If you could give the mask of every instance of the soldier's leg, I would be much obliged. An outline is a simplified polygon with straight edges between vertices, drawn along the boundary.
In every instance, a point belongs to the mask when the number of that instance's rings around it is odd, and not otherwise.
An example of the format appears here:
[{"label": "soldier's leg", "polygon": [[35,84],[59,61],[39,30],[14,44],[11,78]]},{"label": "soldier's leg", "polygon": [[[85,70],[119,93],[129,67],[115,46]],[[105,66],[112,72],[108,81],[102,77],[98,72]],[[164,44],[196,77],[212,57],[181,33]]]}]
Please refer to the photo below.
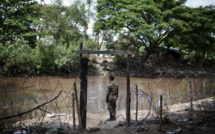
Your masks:
[{"label": "soldier's leg", "polygon": [[110,100],[108,103],[108,109],[110,114],[112,110],[112,105],[110,104],[112,104]]},{"label": "soldier's leg", "polygon": [[116,100],[114,100],[116,99],[112,100],[112,119],[115,120],[116,110]]},{"label": "soldier's leg", "polygon": [[108,118],[107,121],[111,121],[112,119],[112,110],[113,112],[112,108],[111,101],[110,101],[107,103],[110,116],[109,120]]}]

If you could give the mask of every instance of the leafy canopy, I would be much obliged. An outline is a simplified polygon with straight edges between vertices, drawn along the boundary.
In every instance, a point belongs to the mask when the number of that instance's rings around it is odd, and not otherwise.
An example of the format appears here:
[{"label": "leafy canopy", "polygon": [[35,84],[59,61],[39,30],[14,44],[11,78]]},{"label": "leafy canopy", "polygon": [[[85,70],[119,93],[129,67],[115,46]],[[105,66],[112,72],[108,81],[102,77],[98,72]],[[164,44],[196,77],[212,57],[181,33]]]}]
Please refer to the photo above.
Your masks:
[{"label": "leafy canopy", "polygon": [[37,2],[33,0],[1,0],[0,3],[0,43],[6,44],[5,43],[8,41],[15,41],[16,38],[20,39],[24,38],[24,39],[29,41],[29,42],[33,47],[36,40],[36,37],[37,33],[35,29],[31,27],[31,25],[34,19],[38,19],[39,15],[39,7]]},{"label": "leafy canopy", "polygon": [[134,39],[136,43],[142,44],[142,48],[146,52],[145,57],[145,61],[150,54],[150,53],[164,41],[173,36],[179,33],[187,30],[187,23],[179,18],[185,15],[189,18],[189,14],[186,13],[186,7],[182,4],[184,4],[186,0],[98,0],[97,11],[98,15],[98,19],[94,25],[94,31],[99,32],[102,30],[112,29],[119,32],[123,30],[127,33]]},{"label": "leafy canopy", "polygon": [[206,54],[209,53],[214,52],[215,48],[214,46],[215,38],[214,34],[215,28],[215,6],[209,6],[205,7],[191,8],[188,10],[188,12],[191,16],[189,20],[186,19],[187,23],[188,22],[190,29],[190,30],[180,36],[180,48],[190,51],[196,50],[194,51]]}]

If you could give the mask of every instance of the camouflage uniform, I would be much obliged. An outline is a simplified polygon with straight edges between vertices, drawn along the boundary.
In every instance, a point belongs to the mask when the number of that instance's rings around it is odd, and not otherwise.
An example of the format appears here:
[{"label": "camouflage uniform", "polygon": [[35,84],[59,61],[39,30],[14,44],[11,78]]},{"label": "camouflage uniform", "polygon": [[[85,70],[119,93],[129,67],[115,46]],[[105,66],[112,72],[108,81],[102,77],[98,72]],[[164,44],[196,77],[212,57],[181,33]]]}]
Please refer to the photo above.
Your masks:
[{"label": "camouflage uniform", "polygon": [[115,119],[116,111],[116,101],[118,97],[118,84],[116,82],[112,81],[111,81],[107,87],[106,97],[106,101],[108,105],[108,109],[111,117],[113,118],[111,119]]}]

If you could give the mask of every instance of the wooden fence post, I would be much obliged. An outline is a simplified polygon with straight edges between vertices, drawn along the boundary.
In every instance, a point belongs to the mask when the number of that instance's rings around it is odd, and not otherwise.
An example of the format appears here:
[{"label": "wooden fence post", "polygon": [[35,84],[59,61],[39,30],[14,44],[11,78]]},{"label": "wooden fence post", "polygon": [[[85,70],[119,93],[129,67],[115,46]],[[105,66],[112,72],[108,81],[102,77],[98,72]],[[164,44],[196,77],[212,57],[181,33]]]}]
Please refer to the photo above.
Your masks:
[{"label": "wooden fence post", "polygon": [[189,81],[189,85],[190,97],[190,114],[191,114],[193,110],[193,106],[192,101],[193,101],[192,94],[192,85],[191,81]]},{"label": "wooden fence post", "polygon": [[86,128],[86,104],[87,106],[86,101],[87,91],[84,90],[87,90],[87,77],[88,61],[84,61],[83,57],[82,59],[82,54],[114,54],[127,55],[127,71],[126,69],[127,75],[127,94],[126,101],[127,105],[126,114],[126,126],[129,127],[130,125],[130,104],[131,100],[130,85],[130,63],[131,55],[135,54],[135,52],[129,51],[98,51],[82,50],[82,44],[80,44],[80,50],[77,50],[77,53],[80,54],[81,62],[81,86],[80,101],[80,105],[81,119],[82,127],[85,128]]},{"label": "wooden fence post", "polygon": [[80,91],[80,109],[82,128],[86,129],[86,124],[87,108],[87,88],[88,72],[88,59],[86,58],[82,58],[81,61],[81,75],[80,77],[81,81],[80,85],[81,83],[80,88],[81,86]]},{"label": "wooden fence post", "polygon": [[[80,43],[80,50],[83,50],[83,43]],[[82,54],[80,54],[80,63],[81,65]]]},{"label": "wooden fence post", "polygon": [[127,102],[126,117],[126,127],[130,127],[130,103],[131,99],[130,94],[131,96],[130,89],[130,63],[131,55],[128,55],[127,58],[127,71],[126,69],[127,75],[127,96],[126,100]]},{"label": "wooden fence post", "polygon": [[73,130],[75,130],[75,124],[76,126],[75,121],[75,106],[74,99],[75,101],[74,94],[73,92],[72,95],[72,99],[73,113]]},{"label": "wooden fence post", "polygon": [[162,131],[162,104],[163,98],[162,100],[162,95],[160,95],[160,131]]},{"label": "wooden fence post", "polygon": [[80,109],[79,104],[77,91],[76,82],[74,82],[74,90],[76,102],[76,108],[78,117],[79,125],[79,129],[82,129],[82,124],[81,126],[82,123],[81,122]]},{"label": "wooden fence post", "polygon": [[136,84],[136,122],[138,119],[138,88]]}]

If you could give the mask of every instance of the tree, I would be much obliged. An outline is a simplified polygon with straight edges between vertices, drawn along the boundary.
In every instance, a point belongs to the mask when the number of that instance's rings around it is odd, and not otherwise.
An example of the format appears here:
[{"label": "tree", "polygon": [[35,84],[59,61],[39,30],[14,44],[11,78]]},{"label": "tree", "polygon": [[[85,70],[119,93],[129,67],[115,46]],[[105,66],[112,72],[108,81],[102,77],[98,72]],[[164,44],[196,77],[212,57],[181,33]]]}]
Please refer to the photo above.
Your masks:
[{"label": "tree", "polygon": [[114,35],[113,31],[108,30],[105,30],[101,31],[102,32],[96,34],[95,37],[97,44],[97,50],[101,50],[104,46],[104,44],[107,49],[111,49],[115,46],[112,46],[113,40],[113,35]]},{"label": "tree", "polygon": [[[128,0],[98,0],[97,11],[98,15],[98,19],[94,25],[94,31],[99,33],[102,30],[112,29],[118,32],[123,30],[127,33],[129,33],[130,38],[138,44],[141,44],[141,47],[139,47],[139,51],[144,50],[144,56],[141,62],[145,62],[151,53],[160,45],[165,41],[177,34],[186,31],[187,22],[180,19],[183,15],[187,15],[186,10],[188,9],[183,5],[186,0]],[[128,47],[132,48],[132,46],[129,42]]]},{"label": "tree", "polygon": [[87,11],[85,8],[85,4],[84,4],[79,1],[75,1],[75,3],[70,6],[64,6],[62,2],[62,0],[55,0],[52,4],[48,5],[45,5],[47,4],[41,6],[41,20],[35,23],[35,27],[37,27],[41,34],[40,37],[43,38],[49,36],[53,37],[53,43],[60,44],[60,43],[65,44],[68,46],[73,42],[78,40],[83,37],[86,36],[85,32],[87,28],[87,19],[88,19],[87,15]]},{"label": "tree", "polygon": [[54,71],[50,73],[55,73],[57,69],[61,68],[65,68],[68,70],[77,69],[78,67],[77,61],[79,61],[76,52],[79,47],[79,44],[85,40],[85,43],[90,43],[84,48],[91,48],[95,46],[95,44],[92,40],[88,39],[88,36],[86,32],[88,28],[88,19],[89,21],[88,11],[85,7],[86,5],[79,0],[75,1],[72,5],[66,6],[63,5],[62,0],[54,0],[52,4],[48,4],[41,5],[41,11],[40,9],[41,16],[40,20],[35,21],[34,25],[40,33],[40,38],[38,42],[38,46],[37,48],[41,50],[40,53],[43,62],[40,68],[48,68],[52,67],[51,71]]},{"label": "tree", "polygon": [[214,34],[215,28],[215,6],[205,6],[207,7],[190,8],[186,11],[189,15],[189,19],[185,16],[184,15],[182,19],[189,24],[189,29],[185,32],[179,36],[178,36],[170,43],[172,46],[176,46],[180,48],[189,52],[195,52],[196,57],[195,57],[199,66],[202,66],[206,57],[206,55],[210,56],[210,54],[214,54],[215,48],[215,38]]},{"label": "tree", "polygon": [[39,15],[39,7],[37,2],[33,0],[4,0],[0,1],[0,18],[1,16],[0,23],[0,43],[2,43],[5,45],[6,42],[11,41],[11,42],[15,41],[16,38],[20,39],[25,38],[23,39],[28,40],[29,44],[33,47],[35,43],[37,33],[35,29],[31,27],[31,25],[34,19],[38,19]]},{"label": "tree", "polygon": [[34,59],[38,56],[34,54],[34,49],[30,47],[28,41],[27,41],[23,39],[16,39],[12,42],[14,43],[11,46],[11,42],[7,42],[4,46],[1,42],[0,45],[0,52],[1,50],[0,59],[0,74],[7,75],[7,76],[14,75],[19,74],[17,73],[24,74],[25,74],[31,71],[31,69],[35,67],[38,60],[36,59]]},{"label": "tree", "polygon": [[[47,5],[42,3],[32,12],[39,16],[33,18],[28,10],[34,8],[26,7],[21,7],[24,5],[26,6],[31,2],[27,0],[18,1],[12,0],[9,1],[0,2],[5,4],[0,6],[0,13],[2,13],[4,9],[10,10],[11,14],[18,11],[17,16],[7,15],[7,19],[5,18],[5,14],[1,15],[2,19],[0,20],[3,25],[7,27],[0,27],[1,33],[0,40],[0,74],[5,75],[11,76],[15,72],[19,74],[25,74],[36,75],[47,74],[56,75],[58,71],[75,72],[79,69],[79,56],[76,52],[79,47],[79,44],[85,40],[85,49],[96,49],[96,44],[95,40],[88,38],[86,31],[88,28],[89,16],[91,13],[87,12],[91,9],[86,9],[86,4],[85,4],[78,0],[71,5],[67,6],[62,5],[62,0],[54,0],[52,4]],[[38,35],[38,40],[36,40],[35,47],[30,47],[29,44],[31,44],[28,39],[35,39],[36,35]],[[12,7],[8,8],[4,6],[9,5],[14,6]],[[91,0],[88,0],[87,3],[89,7]],[[29,20],[26,23],[25,17]],[[3,30],[10,29],[8,32]],[[20,11],[22,8],[24,11]],[[3,36],[4,34],[9,36]],[[36,3],[31,3],[33,5]],[[18,24],[15,26],[16,22]],[[11,23],[10,25],[9,20]]]}]

